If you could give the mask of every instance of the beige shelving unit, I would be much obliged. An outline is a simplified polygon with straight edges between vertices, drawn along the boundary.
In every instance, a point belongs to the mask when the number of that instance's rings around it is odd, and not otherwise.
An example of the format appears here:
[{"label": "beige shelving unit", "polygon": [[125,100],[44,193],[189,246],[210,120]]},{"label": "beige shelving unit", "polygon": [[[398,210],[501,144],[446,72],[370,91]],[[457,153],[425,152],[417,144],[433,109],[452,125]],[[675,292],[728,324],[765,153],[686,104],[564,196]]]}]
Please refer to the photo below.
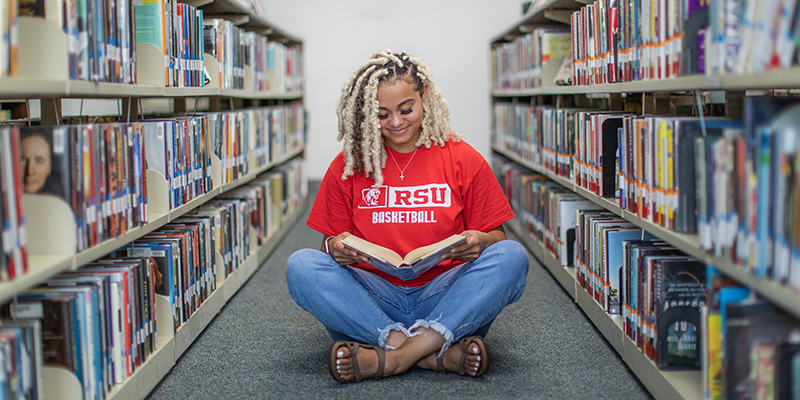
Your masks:
[{"label": "beige shelving unit", "polygon": [[[53,125],[60,119],[60,100],[64,98],[102,98],[123,100],[123,118],[137,119],[139,98],[181,99],[192,97],[224,98],[231,106],[238,106],[245,100],[264,100],[280,104],[285,100],[303,100],[303,91],[284,92],[254,91],[250,86],[240,90],[220,88],[217,82],[198,88],[179,88],[163,87],[163,58],[155,47],[145,44],[137,44],[137,85],[68,80],[66,35],[53,24],[42,19],[19,17],[19,77],[0,77],[0,99],[41,99],[42,124]],[[65,202],[50,196],[25,195],[23,199],[27,222],[29,262],[28,273],[9,282],[0,282],[0,303],[12,302],[16,295],[61,272],[73,270],[103,257],[119,247],[132,242],[176,219],[219,195],[252,181],[260,174],[285,163],[304,152],[303,146],[292,149],[266,165],[256,167],[256,153],[250,149],[248,174],[232,182],[222,183],[220,161],[212,154],[212,179],[214,189],[177,208],[169,209],[167,180],[158,172],[146,170],[149,222],[122,235],[76,253],[75,224],[71,209]],[[173,335],[171,328],[173,324],[169,300],[156,295],[157,350],[121,384],[114,386],[107,399],[143,399],[171,369],[174,364],[217,314],[264,262],[303,214],[308,205],[304,197],[260,248],[256,232],[251,230],[249,256],[241,266],[226,278],[221,255],[217,253],[217,289]],[[259,15],[254,8],[237,0],[189,0],[189,4],[202,8],[205,15],[233,20],[244,29],[266,35],[270,41],[278,41],[292,47],[302,47],[302,41]],[[45,367],[43,371],[44,397],[50,400],[83,398],[82,387],[76,376],[66,369]],[[204,63],[209,72],[218,71],[219,65],[206,53]],[[253,72],[246,68],[246,79]]]},{"label": "beige shelving unit", "polygon": [[[26,210],[45,210],[26,215],[29,234],[37,239],[30,242],[29,272],[18,279],[0,283],[0,303],[7,301],[17,294],[34,286],[53,275],[69,270],[73,270],[108,254],[112,251],[143,236],[176,219],[222,193],[229,191],[254,179],[257,175],[285,162],[302,153],[303,147],[294,150],[275,162],[257,169],[253,168],[251,173],[233,182],[223,185],[215,185],[214,189],[177,208],[168,211],[165,205],[151,204],[148,224],[132,229],[123,235],[108,240],[82,252],[74,254],[75,242],[61,233],[75,231],[71,210],[64,202],[52,197],[31,195],[25,196],[24,205]],[[148,170],[148,193],[152,200],[167,199],[166,189],[156,189],[160,186],[166,187],[166,182],[161,175]],[[219,170],[213,171],[214,176],[219,176]],[[159,185],[158,178],[163,181]]]},{"label": "beige shelving unit", "polygon": [[[702,375],[700,371],[667,372],[659,370],[624,333],[619,315],[607,314],[602,308],[577,282],[574,268],[563,267],[540,241],[515,219],[508,226],[551,273],[555,279],[574,300],[654,397],[668,399],[703,399]],[[490,92],[493,100],[509,100],[516,104],[523,104],[522,98],[531,98],[531,104],[536,104],[537,96],[546,96],[641,93],[716,91],[733,91],[791,89],[800,88],[800,68],[795,67],[784,70],[772,70],[765,73],[742,75],[702,75],[588,86],[549,86],[521,89],[495,89]],[[800,294],[789,287],[753,275],[743,266],[713,255],[702,249],[697,235],[677,233],[622,209],[616,199],[603,198],[577,185],[573,181],[518,156],[501,145],[493,145],[493,151],[500,154],[529,169],[544,175],[568,189],[625,219],[736,280],[796,317],[800,318]],[[539,27],[552,26],[567,27],[570,12],[593,2],[590,0],[541,0],[533,4],[528,13],[491,41],[495,44],[511,41]]]},{"label": "beige shelving unit", "polygon": [[[158,49],[151,45],[136,43],[137,69],[137,84],[125,84],[68,80],[67,35],[54,24],[40,18],[20,17],[18,25],[19,76],[0,78],[0,99],[38,98],[42,99],[79,98],[114,98],[185,97],[227,97],[239,99],[266,99],[289,100],[302,98],[302,92],[266,91],[255,91],[251,88],[237,89],[220,88],[218,82],[214,82],[214,71],[219,71],[219,66],[209,53],[204,54],[204,63],[212,78],[212,83],[204,87],[188,88],[164,87],[163,57]],[[252,8],[236,0],[201,0],[188,3],[202,8],[205,15],[238,21],[247,16],[247,22],[238,25],[244,29],[266,35],[270,41],[276,41],[291,47],[301,46],[302,41],[264,18],[255,14]],[[244,74],[253,74],[246,66]]]}]

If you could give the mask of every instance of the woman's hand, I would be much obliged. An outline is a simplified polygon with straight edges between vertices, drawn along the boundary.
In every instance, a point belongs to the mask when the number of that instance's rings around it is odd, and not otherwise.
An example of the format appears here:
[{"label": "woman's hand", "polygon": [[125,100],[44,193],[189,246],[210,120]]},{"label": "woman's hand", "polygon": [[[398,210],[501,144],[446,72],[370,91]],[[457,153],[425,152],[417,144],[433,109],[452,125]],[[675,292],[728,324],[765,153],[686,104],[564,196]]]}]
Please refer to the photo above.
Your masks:
[{"label": "woman's hand", "polygon": [[341,265],[350,265],[361,262],[370,262],[368,257],[353,250],[345,248],[345,247],[341,242],[341,240],[352,235],[348,232],[344,232],[334,237],[324,237],[321,250],[324,252],[326,251],[326,240],[327,242],[327,250],[337,263]]},{"label": "woman's hand", "polygon": [[462,235],[466,235],[467,239],[466,243],[453,248],[448,252],[441,255],[440,259],[458,259],[468,261],[473,261],[478,258],[485,248],[499,241],[507,239],[502,225],[486,233],[474,230],[468,230],[461,233]]}]

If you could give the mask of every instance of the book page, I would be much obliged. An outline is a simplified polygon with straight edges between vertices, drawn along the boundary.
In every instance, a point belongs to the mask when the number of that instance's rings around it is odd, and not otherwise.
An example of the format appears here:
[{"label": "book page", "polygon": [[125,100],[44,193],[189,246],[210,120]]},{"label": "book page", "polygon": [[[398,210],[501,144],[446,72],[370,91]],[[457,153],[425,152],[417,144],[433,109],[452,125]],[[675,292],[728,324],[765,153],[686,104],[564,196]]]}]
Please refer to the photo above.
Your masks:
[{"label": "book page", "polygon": [[405,263],[412,265],[416,260],[427,258],[434,254],[438,255],[462,243],[466,242],[466,236],[458,235],[457,234],[430,245],[418,248],[408,253],[404,259]]},{"label": "book page", "polygon": [[390,249],[384,247],[370,242],[364,239],[354,236],[349,236],[343,239],[342,238],[342,243],[348,248],[361,252],[374,259],[378,259],[392,264],[397,267],[404,263],[403,258],[398,254]]},{"label": "book page", "polygon": [[370,257],[369,264],[402,280],[409,280],[415,278],[432,267],[440,263],[438,256],[455,246],[466,242],[466,236],[454,235],[439,242],[413,250],[403,259],[395,252],[387,248],[375,244],[354,236],[349,236],[341,241],[346,247],[358,251]]}]

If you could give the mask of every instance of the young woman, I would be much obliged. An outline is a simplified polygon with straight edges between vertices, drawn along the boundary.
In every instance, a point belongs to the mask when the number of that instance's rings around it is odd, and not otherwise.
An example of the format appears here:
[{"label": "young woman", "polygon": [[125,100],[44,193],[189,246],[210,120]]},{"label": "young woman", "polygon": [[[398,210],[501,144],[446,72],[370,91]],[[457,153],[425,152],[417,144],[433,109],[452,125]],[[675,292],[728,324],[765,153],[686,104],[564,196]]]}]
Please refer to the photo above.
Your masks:
[{"label": "young woman", "polygon": [[[433,370],[457,372],[463,375],[481,376],[490,364],[484,338],[494,318],[509,304],[519,299],[524,289],[528,262],[527,254],[520,244],[507,240],[502,224],[514,216],[487,162],[450,127],[448,107],[422,61],[407,54],[378,51],[355,71],[343,88],[337,112],[339,120],[338,140],[344,140],[344,150],[333,160],[322,182],[307,224],[324,234],[321,251],[306,248],[291,255],[287,265],[287,281],[292,298],[321,322],[335,341],[330,349],[329,371],[341,383],[401,374],[413,366]],[[442,256],[439,264],[414,279],[404,281],[368,265],[368,256],[345,248],[341,240],[353,235],[391,249],[403,256],[413,249],[443,240],[454,234],[464,234],[468,240]]]}]

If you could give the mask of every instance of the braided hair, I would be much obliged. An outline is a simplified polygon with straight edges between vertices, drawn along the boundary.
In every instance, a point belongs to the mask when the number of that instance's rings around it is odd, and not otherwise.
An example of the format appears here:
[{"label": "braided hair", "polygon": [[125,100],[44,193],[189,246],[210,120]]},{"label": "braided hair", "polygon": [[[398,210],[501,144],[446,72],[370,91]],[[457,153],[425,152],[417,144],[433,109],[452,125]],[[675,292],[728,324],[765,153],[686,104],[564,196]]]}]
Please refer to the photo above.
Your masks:
[{"label": "braided hair", "polygon": [[378,118],[379,105],[377,99],[377,88],[384,83],[391,83],[402,80],[414,86],[414,89],[422,95],[426,84],[428,88],[428,95],[423,103],[423,116],[420,135],[414,146],[429,148],[433,143],[442,147],[452,138],[458,142],[463,137],[450,126],[449,109],[447,104],[436,87],[432,74],[420,59],[412,57],[404,52],[397,54],[388,49],[374,52],[368,61],[360,65],[343,87],[337,110],[338,122],[338,141],[344,140],[344,153],[346,163],[342,179],[346,179],[357,171],[376,181],[377,188],[384,184],[382,171],[386,164],[387,156]]}]

